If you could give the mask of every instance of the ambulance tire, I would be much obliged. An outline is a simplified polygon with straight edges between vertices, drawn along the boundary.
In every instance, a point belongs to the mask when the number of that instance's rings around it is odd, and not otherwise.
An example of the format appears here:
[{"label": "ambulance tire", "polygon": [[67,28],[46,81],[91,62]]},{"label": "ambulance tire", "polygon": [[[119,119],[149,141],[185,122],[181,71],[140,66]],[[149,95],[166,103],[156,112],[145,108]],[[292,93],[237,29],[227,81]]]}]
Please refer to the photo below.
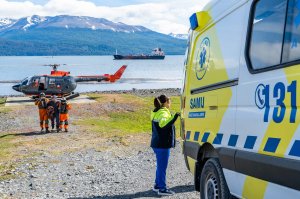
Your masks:
[{"label": "ambulance tire", "polygon": [[200,198],[203,199],[230,199],[231,197],[222,169],[218,160],[214,158],[210,158],[212,159],[207,160],[202,171],[200,181]]}]

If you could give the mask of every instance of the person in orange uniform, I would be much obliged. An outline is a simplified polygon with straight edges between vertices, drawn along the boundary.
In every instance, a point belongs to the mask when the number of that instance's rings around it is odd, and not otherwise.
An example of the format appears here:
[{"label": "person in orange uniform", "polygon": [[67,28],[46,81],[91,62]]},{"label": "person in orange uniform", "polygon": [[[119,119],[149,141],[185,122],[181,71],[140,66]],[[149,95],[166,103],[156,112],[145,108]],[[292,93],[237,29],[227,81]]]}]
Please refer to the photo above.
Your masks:
[{"label": "person in orange uniform", "polygon": [[60,128],[59,128],[61,131],[64,125],[64,128],[65,132],[68,132],[69,119],[69,115],[68,113],[71,108],[71,106],[64,97],[63,99],[62,97],[61,102],[59,106],[60,116]]},{"label": "person in orange uniform", "polygon": [[43,131],[45,126],[46,132],[47,133],[49,133],[48,124],[47,106],[47,105],[49,101],[46,97],[45,93],[40,93],[40,98],[39,98],[35,101],[35,105],[37,105],[39,110],[40,123],[41,131]]}]

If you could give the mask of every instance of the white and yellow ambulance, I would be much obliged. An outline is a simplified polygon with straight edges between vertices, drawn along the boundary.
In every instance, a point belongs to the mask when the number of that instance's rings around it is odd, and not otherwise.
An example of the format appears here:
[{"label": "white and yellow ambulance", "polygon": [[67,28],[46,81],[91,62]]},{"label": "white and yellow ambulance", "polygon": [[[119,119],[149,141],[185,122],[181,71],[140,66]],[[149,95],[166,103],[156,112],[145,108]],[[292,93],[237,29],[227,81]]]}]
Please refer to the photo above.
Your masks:
[{"label": "white and yellow ambulance", "polygon": [[300,0],[212,0],[203,10],[192,15],[190,19],[191,23],[185,66],[185,77],[182,93],[182,106],[181,135],[183,139],[183,152],[188,169],[195,175],[195,187],[200,193],[202,199],[218,198],[225,199],[235,196],[239,198],[258,199],[264,198],[275,199],[300,199],[300,112],[299,108],[300,104]]}]

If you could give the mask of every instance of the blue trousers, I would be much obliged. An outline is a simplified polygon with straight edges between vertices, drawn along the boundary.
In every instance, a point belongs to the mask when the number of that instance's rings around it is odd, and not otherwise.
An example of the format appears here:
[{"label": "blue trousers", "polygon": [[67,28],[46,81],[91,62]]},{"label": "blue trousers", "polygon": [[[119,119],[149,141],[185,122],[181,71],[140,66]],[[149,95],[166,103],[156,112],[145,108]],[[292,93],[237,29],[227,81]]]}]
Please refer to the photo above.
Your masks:
[{"label": "blue trousers", "polygon": [[160,189],[165,189],[167,188],[166,183],[166,174],[168,163],[169,158],[170,154],[170,149],[153,148],[154,152],[156,156],[157,164],[156,169],[156,173],[155,186]]}]

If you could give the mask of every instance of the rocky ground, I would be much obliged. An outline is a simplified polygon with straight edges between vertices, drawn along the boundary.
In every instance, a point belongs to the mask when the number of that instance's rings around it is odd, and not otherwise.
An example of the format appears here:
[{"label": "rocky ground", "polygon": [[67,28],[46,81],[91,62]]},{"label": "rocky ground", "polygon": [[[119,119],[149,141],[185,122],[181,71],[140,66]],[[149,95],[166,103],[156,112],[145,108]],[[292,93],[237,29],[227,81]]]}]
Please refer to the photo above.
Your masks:
[{"label": "rocky ground", "polygon": [[[13,172],[22,174],[22,177],[16,179],[3,181],[0,184],[0,190],[2,197],[13,198],[108,198],[106,199],[115,198],[156,198],[157,196],[152,190],[155,168],[155,161],[152,151],[147,147],[140,146],[139,150],[127,151],[126,153],[120,152],[116,154],[114,151],[97,151],[92,149],[86,150],[82,150],[70,153],[69,152],[58,155],[44,153],[32,159],[27,163],[21,165]],[[170,188],[178,193],[170,198],[198,198],[196,193],[193,191],[192,178],[191,174],[187,172],[179,147],[173,151],[170,162],[168,174],[168,180]]]},{"label": "rocky ground", "polygon": [[[0,198],[100,198],[115,199],[120,198],[155,198],[159,197],[151,190],[153,185],[155,170],[155,158],[149,146],[150,134],[146,133],[125,136],[121,138],[117,137],[109,137],[94,133],[80,126],[71,125],[69,133],[52,133],[48,134],[37,132],[38,126],[36,106],[13,108],[9,111],[0,111],[0,142],[9,141],[13,146],[0,162],[0,169],[4,168],[0,177]],[[169,198],[199,198],[199,194],[194,191],[193,182],[193,176],[187,171],[179,144],[177,144],[177,148],[172,151],[168,172],[168,186],[178,194]],[[82,116],[101,114],[108,111],[115,110],[131,109],[128,104],[99,105],[98,103],[74,106],[73,121],[80,120]],[[156,96],[167,91],[135,91],[129,92],[141,96]],[[168,95],[177,95],[179,90],[168,90]]]}]

